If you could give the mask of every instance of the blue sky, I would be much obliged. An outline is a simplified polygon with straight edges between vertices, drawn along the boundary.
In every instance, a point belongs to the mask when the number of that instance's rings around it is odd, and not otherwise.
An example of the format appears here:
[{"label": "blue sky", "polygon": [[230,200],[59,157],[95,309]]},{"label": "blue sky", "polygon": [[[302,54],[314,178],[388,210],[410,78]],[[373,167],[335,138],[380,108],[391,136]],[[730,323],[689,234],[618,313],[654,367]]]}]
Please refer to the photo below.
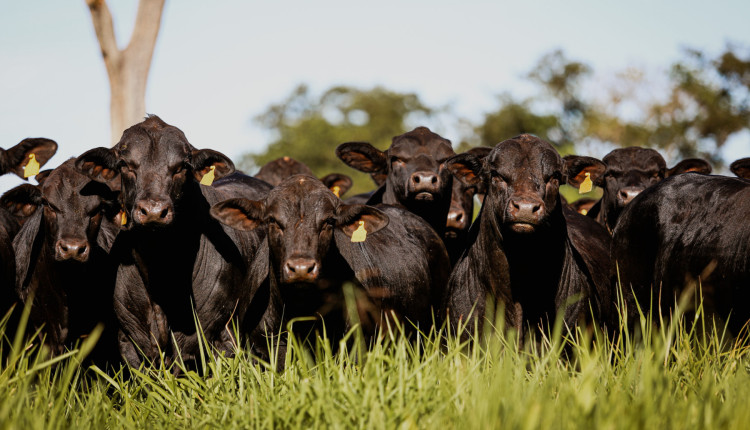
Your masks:
[{"label": "blue sky", "polygon": [[[716,54],[729,42],[750,46],[749,1],[516,1],[378,1],[221,1],[167,0],[149,80],[146,109],[183,130],[194,146],[215,148],[236,159],[244,152],[262,149],[269,136],[251,121],[270,104],[282,100],[298,83],[307,83],[318,92],[336,84],[370,87],[379,84],[395,90],[417,92],[428,105],[450,104],[455,112],[474,121],[497,106],[496,95],[506,91],[524,97],[531,92],[522,77],[544,53],[562,47],[568,57],[591,64],[601,82],[630,65],[646,69],[656,82],[671,62],[681,57],[681,47],[694,47]],[[61,146],[50,167],[95,146],[109,144],[109,87],[85,1],[28,0],[20,2],[2,1],[0,5],[0,147],[8,147],[31,135],[56,139]],[[109,0],[120,45],[128,43],[138,1]],[[746,133],[727,148],[727,157],[750,156],[750,133]],[[7,177],[0,181],[0,191],[18,181]],[[427,124],[457,141],[441,124]]]}]

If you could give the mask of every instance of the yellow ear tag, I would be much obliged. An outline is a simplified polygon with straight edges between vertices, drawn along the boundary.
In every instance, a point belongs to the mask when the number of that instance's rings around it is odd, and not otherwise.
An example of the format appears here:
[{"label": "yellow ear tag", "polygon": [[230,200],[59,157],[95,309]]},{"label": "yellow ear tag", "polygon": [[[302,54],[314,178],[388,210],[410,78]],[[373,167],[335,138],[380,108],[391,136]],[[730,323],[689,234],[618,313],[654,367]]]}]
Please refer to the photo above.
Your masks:
[{"label": "yellow ear tag", "polygon": [[588,211],[589,210],[583,209],[581,209],[580,212],[582,215],[587,215]]},{"label": "yellow ear tag", "polygon": [[35,158],[35,154],[30,154],[28,159],[30,159],[24,168],[24,178],[28,178],[28,177],[36,175],[39,173],[40,166],[39,162]]},{"label": "yellow ear tag", "polygon": [[585,175],[586,177],[579,187],[579,194],[584,194],[590,192],[592,189],[593,184],[590,178],[590,173],[586,172]]},{"label": "yellow ear tag", "polygon": [[200,182],[200,184],[208,186],[212,185],[213,182],[215,178],[215,166],[210,166],[210,171],[203,176]]},{"label": "yellow ear tag", "polygon": [[332,188],[332,192],[333,192],[335,196],[340,197],[340,186],[333,186]]},{"label": "yellow ear tag", "polygon": [[123,209],[120,213],[121,217],[121,225],[124,226],[127,224],[127,216],[125,211]]},{"label": "yellow ear tag", "polygon": [[366,240],[367,232],[364,226],[365,222],[363,221],[359,221],[359,226],[353,233],[351,237],[351,242],[363,242]]}]

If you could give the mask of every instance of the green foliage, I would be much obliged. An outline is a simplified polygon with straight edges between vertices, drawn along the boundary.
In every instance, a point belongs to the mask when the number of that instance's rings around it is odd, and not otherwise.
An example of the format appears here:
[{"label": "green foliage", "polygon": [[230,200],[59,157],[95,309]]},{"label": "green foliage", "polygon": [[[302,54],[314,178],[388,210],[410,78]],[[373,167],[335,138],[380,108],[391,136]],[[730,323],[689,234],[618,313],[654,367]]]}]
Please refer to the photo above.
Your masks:
[{"label": "green foliage", "polygon": [[[717,166],[722,163],[718,151],[733,134],[750,128],[750,57],[742,59],[731,46],[713,59],[696,50],[687,50],[684,58],[671,66],[669,76],[669,91],[663,100],[656,99],[645,105],[636,101],[633,93],[619,94],[617,88],[610,88],[611,96],[605,101],[583,96],[582,89],[592,74],[591,68],[584,63],[568,60],[560,50],[544,55],[527,77],[538,86],[540,93],[531,99],[520,102],[507,95],[501,96],[499,109],[486,114],[482,123],[474,127],[474,136],[465,137],[462,150],[477,145],[493,145],[502,140],[524,132],[535,134],[556,145],[563,154],[572,152],[574,145],[589,140],[621,146],[649,146],[659,148],[678,158],[702,156]],[[617,108],[627,103],[637,107],[641,114],[636,120],[626,119]],[[621,76],[614,86],[627,86],[633,77],[626,73]],[[637,84],[643,87],[648,84],[640,79]]]},{"label": "green foliage", "polygon": [[499,97],[501,106],[498,111],[486,113],[482,124],[474,128],[474,135],[470,136],[459,145],[457,152],[463,152],[475,146],[486,146],[493,147],[502,140],[525,133],[533,134],[551,142],[558,128],[559,119],[554,115],[538,115],[533,112],[529,101],[515,101],[510,94],[505,94]]},{"label": "green foliage", "polygon": [[499,96],[500,105],[498,110],[485,114],[483,122],[474,127],[474,136],[466,137],[459,149],[464,151],[474,146],[493,146],[503,140],[524,133],[533,134],[553,144],[563,155],[572,153],[576,142],[582,139],[582,122],[591,109],[580,94],[583,80],[591,74],[590,67],[582,63],[568,60],[562,51],[556,50],[542,57],[534,68],[526,76],[540,87],[540,94],[533,98],[521,101],[516,100],[508,93]]},{"label": "green foliage", "polygon": [[[616,339],[591,331],[568,332],[558,323],[537,340],[520,345],[513,333],[502,330],[502,318],[496,331],[487,326],[483,340],[469,344],[449,332],[433,330],[406,341],[399,326],[384,331],[363,353],[357,343],[344,339],[335,354],[324,341],[309,349],[290,337],[285,370],[276,372],[274,364],[253,362],[247,350],[239,349],[233,357],[217,356],[206,360],[205,376],[186,370],[178,377],[169,369],[148,367],[107,373],[95,367],[84,369],[79,362],[92,345],[92,341],[56,360],[47,360],[35,341],[22,343],[0,367],[0,427],[5,428],[265,428],[539,428],[543,429],[588,428],[636,429],[649,428],[745,428],[750,417],[746,404],[750,391],[750,349],[744,338],[733,339],[711,326],[698,308],[693,324],[681,319],[652,326],[650,316],[641,314],[637,339],[621,328]],[[357,337],[356,327],[349,336]]]},{"label": "green foliage", "polygon": [[415,94],[398,93],[378,87],[368,90],[345,87],[334,87],[315,99],[306,86],[300,85],[281,103],[272,106],[255,120],[274,133],[274,139],[263,153],[245,155],[238,165],[251,175],[261,166],[268,162],[284,156],[289,156],[308,165],[318,177],[334,172],[347,174],[352,177],[355,186],[347,194],[352,195],[374,189],[374,184],[368,175],[350,168],[335,157],[335,149],[339,144],[350,141],[366,141],[383,150],[390,146],[392,137],[402,134],[418,119],[424,121],[437,111],[425,106]]}]

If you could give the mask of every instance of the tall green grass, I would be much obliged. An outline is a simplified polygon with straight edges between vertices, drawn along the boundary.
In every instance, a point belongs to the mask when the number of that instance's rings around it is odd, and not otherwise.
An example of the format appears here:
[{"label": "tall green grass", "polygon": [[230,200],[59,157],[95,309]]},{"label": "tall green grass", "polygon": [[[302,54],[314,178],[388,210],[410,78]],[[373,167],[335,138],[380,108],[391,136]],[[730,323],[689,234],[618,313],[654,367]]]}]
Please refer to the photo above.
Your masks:
[{"label": "tall green grass", "polygon": [[486,329],[483,341],[467,342],[444,330],[433,330],[406,341],[400,327],[389,327],[364,348],[361,333],[353,329],[334,352],[326,341],[308,348],[289,336],[284,371],[276,371],[276,363],[256,363],[245,349],[239,349],[233,357],[207,355],[201,375],[188,369],[179,377],[169,368],[143,367],[126,372],[83,367],[80,362],[95,342],[96,332],[75,350],[50,360],[36,341],[17,339],[0,371],[0,428],[226,428],[237,427],[268,428],[514,428],[525,429],[548,428],[747,428],[750,423],[750,363],[747,343],[713,328],[698,309],[692,322],[679,318],[654,326],[649,315],[641,315],[636,336],[623,333],[613,339],[599,332],[565,330],[559,324],[535,340],[519,343],[511,331]]}]

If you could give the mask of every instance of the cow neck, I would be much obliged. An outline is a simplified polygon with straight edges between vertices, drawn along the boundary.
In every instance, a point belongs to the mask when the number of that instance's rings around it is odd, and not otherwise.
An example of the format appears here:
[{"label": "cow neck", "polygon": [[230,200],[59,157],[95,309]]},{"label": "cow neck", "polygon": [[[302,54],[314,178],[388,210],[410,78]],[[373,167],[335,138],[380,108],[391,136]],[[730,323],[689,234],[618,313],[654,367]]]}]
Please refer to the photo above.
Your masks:
[{"label": "cow neck", "polygon": [[[89,260],[84,263],[69,261],[56,261],[54,255],[54,246],[45,239],[36,265],[30,269],[32,278],[29,287],[34,289],[35,302],[43,314],[44,323],[48,326],[44,332],[60,345],[91,332],[98,323],[105,321],[106,309],[103,305],[111,302],[112,288],[114,284],[114,273],[113,266],[107,264],[105,252],[95,243],[91,244]],[[44,234],[49,234],[43,224]]]},{"label": "cow neck", "polygon": [[291,318],[317,316],[334,312],[341,313],[343,306],[343,296],[342,287],[344,282],[354,279],[354,275],[332,239],[329,249],[322,262],[323,270],[315,284],[281,285],[278,280],[282,269],[276,266],[271,258],[269,274],[272,287],[278,291],[284,305],[284,320],[288,322]]},{"label": "cow neck", "polygon": [[145,282],[152,288],[162,286],[172,288],[172,286],[188,286],[192,284],[193,267],[199,251],[201,237],[211,220],[209,216],[210,205],[196,185],[194,188],[189,186],[175,208],[175,214],[172,224],[161,228],[152,228],[137,226],[128,232],[130,237],[130,244],[136,263],[139,267]]},{"label": "cow neck", "polygon": [[600,201],[602,205],[596,217],[596,220],[605,227],[610,235],[611,236],[613,232],[616,222],[622,210],[617,208],[618,207],[614,204],[609,205],[605,203],[604,195]]},{"label": "cow neck", "polygon": [[[469,264],[469,275],[475,278],[484,291],[479,295],[483,297],[487,293],[491,293],[494,297],[510,300],[510,285],[507,259],[504,250],[502,236],[491,213],[485,213],[487,207],[483,205],[475,221],[469,231],[467,241],[470,245],[459,261],[466,259]],[[477,304],[483,307],[482,303]]]},{"label": "cow neck", "polygon": [[[510,232],[504,235],[504,248],[508,262],[512,295],[514,302],[520,303],[524,310],[524,319],[534,322],[543,317],[546,312],[548,317],[553,317],[556,310],[555,301],[556,294],[563,270],[568,243],[567,236],[567,228],[560,205],[551,216],[551,223],[541,230],[529,235],[518,235]],[[539,316],[526,313],[529,308],[541,310]]]},{"label": "cow neck", "polygon": [[476,238],[470,236],[469,241],[476,243],[469,251],[474,261],[485,261],[474,269],[490,288],[488,290],[508,303],[513,302],[523,304],[529,301],[535,302],[537,308],[540,298],[549,303],[543,307],[554,312],[554,295],[562,272],[568,245],[567,226],[559,203],[558,208],[550,215],[551,223],[533,234],[521,235],[508,231],[501,227],[494,216],[483,216],[484,205],[477,219],[480,227]]}]

